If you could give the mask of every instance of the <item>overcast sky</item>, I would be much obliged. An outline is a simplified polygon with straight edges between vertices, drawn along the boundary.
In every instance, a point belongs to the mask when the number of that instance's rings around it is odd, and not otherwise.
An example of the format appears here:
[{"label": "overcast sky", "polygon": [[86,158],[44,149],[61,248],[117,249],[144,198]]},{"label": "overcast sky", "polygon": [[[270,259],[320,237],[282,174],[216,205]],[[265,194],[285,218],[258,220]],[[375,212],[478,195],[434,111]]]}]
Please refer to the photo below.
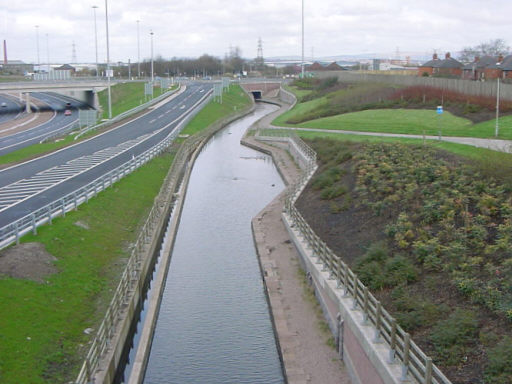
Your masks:
[{"label": "overcast sky", "polygon": [[[511,29],[512,1],[508,0],[313,0],[305,0],[305,55],[317,57],[350,54],[364,54],[395,58],[397,49],[402,57],[411,52],[431,55],[435,49],[442,54],[446,51],[456,52],[465,46],[471,46],[496,38],[504,38],[508,45],[512,44]],[[239,46],[245,58],[256,58],[258,37],[263,41],[264,57],[301,55],[301,0],[116,0],[108,4],[111,61],[137,61],[137,20],[140,20],[140,60],[150,57],[150,29],[154,31],[154,56],[173,57],[196,57],[206,53],[223,58],[231,46]],[[97,22],[99,61],[106,61],[105,2],[101,0],[58,1],[54,0],[1,0],[0,17],[0,38],[7,40],[8,59],[37,63],[37,29],[39,33],[39,62],[46,63],[49,57],[51,62],[71,62],[74,42],[77,62],[95,62],[94,20],[93,5],[97,5]]]}]

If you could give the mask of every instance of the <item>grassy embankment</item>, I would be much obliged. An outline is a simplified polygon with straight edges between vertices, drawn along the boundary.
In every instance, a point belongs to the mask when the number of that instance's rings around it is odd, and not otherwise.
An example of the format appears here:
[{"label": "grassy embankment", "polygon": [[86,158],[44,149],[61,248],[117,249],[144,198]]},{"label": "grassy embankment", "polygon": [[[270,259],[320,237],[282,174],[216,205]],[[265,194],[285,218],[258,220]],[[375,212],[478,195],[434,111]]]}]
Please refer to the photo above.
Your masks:
[{"label": "grassy embankment", "polygon": [[[485,138],[495,138],[495,120],[489,120],[474,124],[467,118],[455,116],[446,110],[442,115],[437,115],[435,108],[418,110],[412,109],[398,109],[399,103],[384,100],[386,94],[379,102],[373,101],[365,103],[361,102],[359,106],[354,105],[354,96],[371,98],[371,92],[383,92],[383,87],[372,84],[359,85],[323,93],[291,87],[288,88],[296,94],[300,102],[291,110],[280,116],[274,121],[274,125],[293,127],[333,130],[345,130],[384,133],[393,133],[423,135],[438,135],[440,131],[443,136],[455,136]],[[500,130],[498,138],[503,139],[512,139],[512,115],[500,117]],[[384,107],[391,105],[393,109],[378,109],[380,103]],[[358,110],[362,108],[367,110]]]},{"label": "grassy embankment", "polygon": [[[68,382],[76,377],[85,351],[92,336],[87,336],[82,332],[87,328],[97,329],[114,289],[138,230],[149,210],[173,159],[173,154],[168,153],[155,159],[84,205],[62,218],[55,219],[53,224],[38,228],[38,236],[26,235],[21,242],[39,242],[58,260],[54,263],[59,272],[44,278],[44,283],[12,278],[6,276],[0,277],[0,351],[0,383],[53,383]],[[210,105],[200,112],[190,123],[186,130],[191,133],[196,132],[232,112],[236,106],[238,110],[251,103],[238,86],[233,86],[229,93],[225,94],[223,105]]]},{"label": "grassy embankment", "polygon": [[[120,83],[112,87],[112,109],[114,117],[135,107],[140,105],[140,100],[144,100],[144,83]],[[10,153],[5,155],[0,156],[0,164],[11,164],[28,160],[41,155],[52,152],[70,145],[76,143],[72,135],[67,135],[54,141],[29,146]],[[103,119],[108,113],[107,91],[105,90],[99,93],[100,106],[103,111]],[[91,134],[81,137],[79,141],[84,140],[95,134],[93,131]]]}]

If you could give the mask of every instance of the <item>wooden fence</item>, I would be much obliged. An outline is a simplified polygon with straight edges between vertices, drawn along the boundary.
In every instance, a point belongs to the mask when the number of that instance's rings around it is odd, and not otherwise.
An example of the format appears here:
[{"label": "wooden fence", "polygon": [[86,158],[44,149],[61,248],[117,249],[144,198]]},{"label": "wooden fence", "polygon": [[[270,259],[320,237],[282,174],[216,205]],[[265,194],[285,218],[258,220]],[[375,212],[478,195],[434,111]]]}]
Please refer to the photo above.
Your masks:
[{"label": "wooden fence", "polygon": [[[315,77],[322,78],[336,76],[340,81],[351,82],[369,82],[391,84],[395,84],[405,86],[417,86],[432,87],[461,93],[467,95],[490,97],[496,97],[497,91],[497,81],[477,81],[458,79],[412,76],[396,75],[390,75],[363,73],[356,73],[349,71],[325,71],[323,72],[315,72]],[[505,100],[512,100],[512,84],[501,83],[500,86],[500,99]]]},{"label": "wooden fence", "polygon": [[312,229],[295,206],[296,201],[316,170],[316,153],[293,132],[275,129],[267,129],[256,132],[256,136],[258,140],[288,142],[288,148],[291,154],[295,159],[301,158],[304,160],[297,162],[303,170],[303,174],[299,181],[289,189],[285,205],[285,215],[293,227],[299,231],[300,235],[312,251],[318,263],[322,265],[323,271],[328,272],[329,278],[334,280],[343,297],[351,297],[353,301],[352,310],[362,310],[364,318],[364,325],[371,325],[374,329],[374,341],[386,343],[389,348],[389,362],[402,364],[402,375],[401,380],[413,380],[418,383],[427,384],[451,384],[450,380],[432,363],[432,359],[425,354],[411,339],[410,335],[399,326],[396,320],[383,308],[381,304],[342,259],[331,250],[327,245]]}]

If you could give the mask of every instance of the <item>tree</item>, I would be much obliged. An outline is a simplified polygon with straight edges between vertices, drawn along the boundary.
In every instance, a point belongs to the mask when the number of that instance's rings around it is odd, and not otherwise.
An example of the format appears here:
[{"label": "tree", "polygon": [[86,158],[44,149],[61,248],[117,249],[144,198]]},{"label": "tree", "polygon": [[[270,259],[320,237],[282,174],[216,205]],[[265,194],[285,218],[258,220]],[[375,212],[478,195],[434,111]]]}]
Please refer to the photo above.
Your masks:
[{"label": "tree", "polygon": [[505,56],[510,52],[510,48],[503,39],[495,39],[487,42],[483,42],[478,45],[474,47],[464,47],[459,56],[459,60],[465,62],[473,62],[476,57],[481,57],[487,55],[497,57],[501,55]]}]

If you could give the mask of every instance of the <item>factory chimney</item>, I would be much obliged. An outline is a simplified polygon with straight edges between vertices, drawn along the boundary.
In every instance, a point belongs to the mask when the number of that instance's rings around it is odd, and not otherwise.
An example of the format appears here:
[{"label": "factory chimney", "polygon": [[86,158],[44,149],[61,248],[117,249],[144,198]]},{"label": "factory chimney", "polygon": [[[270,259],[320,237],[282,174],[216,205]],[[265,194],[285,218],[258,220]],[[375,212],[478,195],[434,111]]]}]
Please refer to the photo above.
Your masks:
[{"label": "factory chimney", "polygon": [[4,57],[4,65],[7,65],[8,64],[7,57],[7,51],[6,40],[3,41]]}]

